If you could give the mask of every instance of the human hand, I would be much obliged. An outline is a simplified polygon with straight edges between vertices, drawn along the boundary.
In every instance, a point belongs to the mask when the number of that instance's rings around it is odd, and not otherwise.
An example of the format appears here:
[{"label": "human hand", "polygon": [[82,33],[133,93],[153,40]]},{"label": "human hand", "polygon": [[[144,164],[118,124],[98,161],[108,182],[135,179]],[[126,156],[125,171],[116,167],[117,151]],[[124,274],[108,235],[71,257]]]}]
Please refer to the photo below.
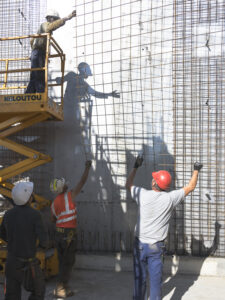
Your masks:
[{"label": "human hand", "polygon": [[195,162],[194,165],[194,170],[200,171],[203,166],[203,164],[199,162]]},{"label": "human hand", "polygon": [[86,168],[90,168],[92,164],[92,161],[91,160],[87,160],[85,163]]},{"label": "human hand", "polygon": [[120,93],[115,90],[116,91],[112,91],[111,96],[115,98],[120,98]]},{"label": "human hand", "polygon": [[71,18],[76,17],[76,10],[75,10],[73,11],[72,12],[72,13],[68,15],[68,19],[73,19]]},{"label": "human hand", "polygon": [[62,82],[62,78],[60,77],[56,77],[55,80],[57,84],[61,84]]},{"label": "human hand", "polygon": [[143,161],[143,157],[141,156],[137,156],[134,166],[135,170],[136,169],[142,165]]}]

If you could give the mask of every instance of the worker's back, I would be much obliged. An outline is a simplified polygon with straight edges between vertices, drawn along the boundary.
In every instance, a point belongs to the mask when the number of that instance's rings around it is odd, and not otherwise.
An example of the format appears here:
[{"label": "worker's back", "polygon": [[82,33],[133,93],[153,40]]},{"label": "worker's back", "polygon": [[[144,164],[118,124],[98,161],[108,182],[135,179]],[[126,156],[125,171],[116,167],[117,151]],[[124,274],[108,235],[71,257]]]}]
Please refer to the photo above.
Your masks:
[{"label": "worker's back", "polygon": [[23,206],[16,206],[5,213],[5,214],[1,228],[1,237],[7,240],[7,248],[9,253],[17,257],[26,258],[31,258],[35,256],[37,239],[39,239],[42,246],[46,246],[47,240],[47,234],[44,228],[40,212],[34,209],[27,205]]},{"label": "worker's back", "polygon": [[176,205],[180,203],[184,198],[184,190],[182,189],[170,192],[147,190],[143,188],[132,186],[131,193],[133,197],[137,203],[139,207],[138,216],[135,235],[139,238],[141,242],[146,243],[152,244],[158,241],[161,241],[165,239],[167,235],[169,227],[169,221],[171,217],[172,212]]}]

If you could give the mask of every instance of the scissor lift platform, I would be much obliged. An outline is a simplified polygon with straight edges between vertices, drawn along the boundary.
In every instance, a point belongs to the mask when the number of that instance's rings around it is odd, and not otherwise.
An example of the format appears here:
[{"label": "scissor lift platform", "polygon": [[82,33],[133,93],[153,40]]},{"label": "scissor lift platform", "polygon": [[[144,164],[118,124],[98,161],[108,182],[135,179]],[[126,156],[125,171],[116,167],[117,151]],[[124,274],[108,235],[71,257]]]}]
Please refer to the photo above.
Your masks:
[{"label": "scissor lift platform", "polygon": [[48,97],[46,93],[38,93],[36,94],[14,94],[0,95],[0,122],[7,120],[14,117],[18,117],[20,115],[25,116],[23,115],[44,114],[48,114],[48,120],[59,120],[59,121],[63,120],[63,109],[62,105],[57,103],[53,100]]},{"label": "scissor lift platform", "polygon": [[[63,120],[63,85],[65,56],[62,50],[55,40],[48,34],[34,35],[16,37],[0,38],[0,49],[2,54],[0,60],[0,146],[1,146],[16,152],[26,158],[10,166],[5,166],[2,162],[3,168],[0,168],[0,193],[11,198],[11,190],[14,182],[10,179],[31,169],[51,161],[50,155],[43,154],[22,144],[20,144],[8,138],[11,135],[40,122],[52,120],[59,121]],[[44,66],[39,68],[31,69],[29,56],[23,57],[23,48],[21,49],[20,45],[29,45],[32,38],[39,38],[46,39],[46,49]],[[43,93],[25,93],[30,75],[31,71],[41,72],[45,79],[45,89]],[[61,83],[53,82],[52,76],[49,71],[49,64],[53,62],[54,67],[58,66],[57,74],[62,78]],[[44,198],[39,196],[39,200],[42,208],[44,203]],[[46,206],[49,202],[46,198]]]}]

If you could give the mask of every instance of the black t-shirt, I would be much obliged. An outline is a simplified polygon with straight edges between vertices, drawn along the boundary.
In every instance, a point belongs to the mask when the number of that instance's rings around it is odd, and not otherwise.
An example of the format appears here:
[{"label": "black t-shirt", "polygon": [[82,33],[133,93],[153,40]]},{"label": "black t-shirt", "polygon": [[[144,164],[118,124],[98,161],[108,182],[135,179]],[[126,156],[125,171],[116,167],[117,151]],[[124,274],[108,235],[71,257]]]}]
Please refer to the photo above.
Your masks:
[{"label": "black t-shirt", "polygon": [[26,258],[31,258],[35,256],[36,251],[37,239],[39,240],[39,245],[46,248],[48,239],[47,232],[44,226],[42,218],[41,213],[29,206],[25,205],[26,206],[16,206],[5,213],[0,229],[0,238],[7,242],[7,249],[9,253],[17,257]]}]

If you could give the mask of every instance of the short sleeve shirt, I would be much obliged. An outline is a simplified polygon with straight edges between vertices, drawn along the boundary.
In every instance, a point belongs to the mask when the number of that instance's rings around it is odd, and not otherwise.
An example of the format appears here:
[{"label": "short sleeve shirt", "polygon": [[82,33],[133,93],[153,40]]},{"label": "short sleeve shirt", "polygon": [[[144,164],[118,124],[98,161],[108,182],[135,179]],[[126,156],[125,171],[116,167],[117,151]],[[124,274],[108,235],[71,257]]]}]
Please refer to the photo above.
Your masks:
[{"label": "short sleeve shirt", "polygon": [[152,190],[148,190],[140,187],[132,186],[131,191],[132,198],[137,202],[138,206],[138,215],[137,224],[135,230],[135,236],[138,237],[141,242],[153,244],[159,241],[163,241],[167,236],[169,228],[169,222],[173,211],[176,206],[184,199],[185,195],[184,189],[175,190],[170,192],[157,192]]}]

